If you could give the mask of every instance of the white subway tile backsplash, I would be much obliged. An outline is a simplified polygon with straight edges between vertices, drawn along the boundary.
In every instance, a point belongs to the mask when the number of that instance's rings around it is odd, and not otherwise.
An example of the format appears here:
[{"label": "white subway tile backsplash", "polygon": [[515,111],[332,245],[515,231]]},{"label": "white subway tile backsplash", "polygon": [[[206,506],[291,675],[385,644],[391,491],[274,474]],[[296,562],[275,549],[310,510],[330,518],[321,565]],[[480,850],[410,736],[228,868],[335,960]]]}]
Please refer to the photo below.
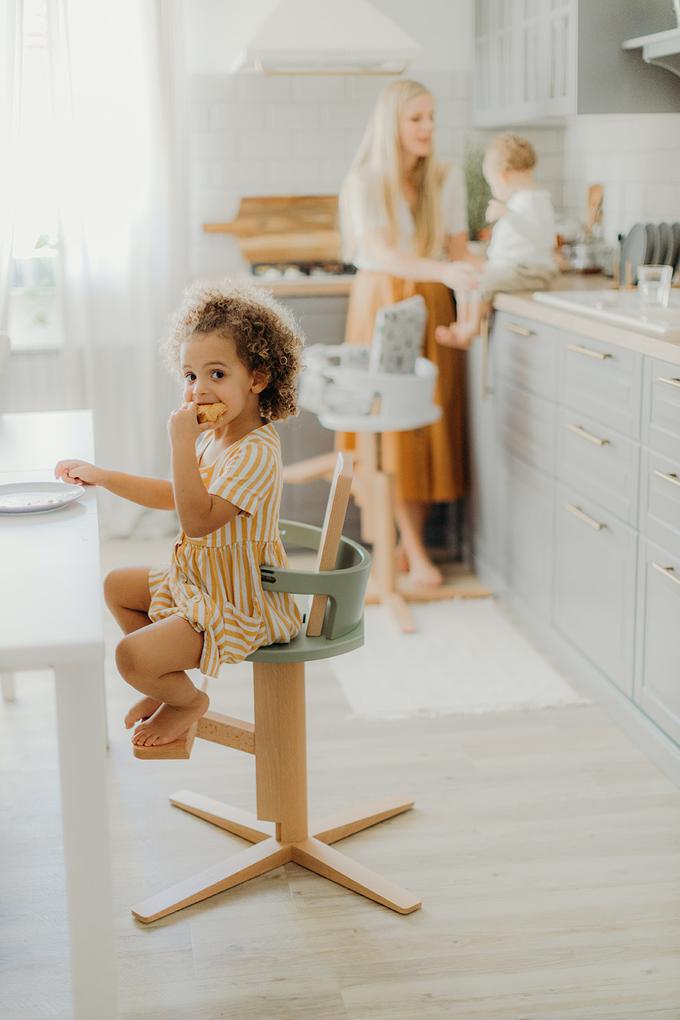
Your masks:
[{"label": "white subway tile backsplash", "polygon": [[290,133],[267,130],[244,132],[239,133],[237,154],[239,158],[247,159],[260,158],[268,160],[289,157],[292,153],[292,146],[294,138]]},{"label": "white subway tile backsplash", "polygon": [[291,93],[292,79],[287,76],[268,76],[256,73],[244,73],[229,77],[235,82],[236,94],[239,101],[258,103],[267,102],[279,102],[283,103],[291,101]]},{"label": "white subway tile backsplash", "polygon": [[265,126],[267,130],[281,131],[314,132],[320,125],[320,117],[319,106],[313,103],[303,104],[290,103],[292,104],[269,104],[266,109]]},{"label": "white subway tile backsplash", "polygon": [[217,102],[210,105],[210,131],[233,131],[238,129],[261,130],[268,126],[265,122],[265,110],[260,104],[240,102]]},{"label": "white subway tile backsplash", "polygon": [[346,79],[342,76],[295,76],[290,79],[291,85],[290,98],[293,103],[303,103],[310,102],[335,104],[344,100],[347,96]]}]

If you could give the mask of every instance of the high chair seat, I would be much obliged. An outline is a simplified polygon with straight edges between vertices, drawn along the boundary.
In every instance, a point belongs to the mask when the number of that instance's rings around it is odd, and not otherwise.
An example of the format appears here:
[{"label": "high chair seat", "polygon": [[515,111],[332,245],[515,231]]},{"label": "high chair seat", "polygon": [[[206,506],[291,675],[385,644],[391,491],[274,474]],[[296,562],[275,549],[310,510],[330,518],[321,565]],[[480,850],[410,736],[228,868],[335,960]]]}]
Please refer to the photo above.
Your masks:
[{"label": "high chair seat", "polygon": [[323,528],[282,520],[280,530],[288,545],[318,551],[316,571],[263,566],[260,570],[264,589],[312,596],[305,615],[305,629],[290,644],[263,646],[247,658],[253,663],[255,723],[250,723],[209,710],[185,740],[159,747],[140,748],[146,758],[189,757],[195,737],[255,755],[257,812],[256,816],[195,793],[181,791],[169,797],[172,804],[252,842],[254,846],[134,906],[133,916],[146,924],[292,861],[401,913],[410,913],[422,905],[416,897],[330,848],[329,844],[411,808],[414,802],[400,796],[309,825],[307,814],[307,789],[304,663],[350,652],[363,644],[363,605],[371,558],[361,545],[341,535],[351,484],[352,461],[348,454],[339,454]]}]

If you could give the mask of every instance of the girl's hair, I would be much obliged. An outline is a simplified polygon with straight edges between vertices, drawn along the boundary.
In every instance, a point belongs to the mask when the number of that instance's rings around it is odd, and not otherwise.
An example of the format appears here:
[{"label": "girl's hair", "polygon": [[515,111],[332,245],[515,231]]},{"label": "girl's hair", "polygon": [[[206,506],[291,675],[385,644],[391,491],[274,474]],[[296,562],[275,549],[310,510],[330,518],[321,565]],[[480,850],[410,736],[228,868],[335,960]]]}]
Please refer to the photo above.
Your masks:
[{"label": "girl's hair", "polygon": [[[416,81],[399,79],[386,86],[379,96],[354,159],[341,190],[340,205],[340,220],[345,261],[352,261],[356,254],[358,238],[355,233],[351,213],[351,193],[359,178],[371,189],[370,200],[376,202],[387,219],[392,241],[397,237],[397,207],[403,196],[402,186],[403,176],[400,139],[400,121],[406,105],[412,100],[423,95],[431,95],[428,89]],[[433,149],[428,156],[419,157],[410,175],[418,193],[414,212],[416,253],[422,256],[433,255],[440,242],[439,202],[441,186],[445,175],[445,168],[435,162]]]},{"label": "girl's hair", "polygon": [[529,171],[538,163],[534,147],[528,140],[510,132],[506,132],[491,139],[487,147],[487,152],[492,152],[498,156],[500,163],[500,169],[504,171]]},{"label": "girl's hair", "polygon": [[221,285],[194,284],[185,291],[182,302],[174,317],[168,336],[161,345],[170,368],[177,371],[180,366],[180,346],[190,338],[212,332],[234,340],[238,357],[250,372],[261,370],[269,377],[268,385],[259,395],[259,412],[265,420],[281,420],[297,414],[296,384],[300,370],[304,338],[292,314],[274,299],[270,292],[250,284],[225,280]]}]

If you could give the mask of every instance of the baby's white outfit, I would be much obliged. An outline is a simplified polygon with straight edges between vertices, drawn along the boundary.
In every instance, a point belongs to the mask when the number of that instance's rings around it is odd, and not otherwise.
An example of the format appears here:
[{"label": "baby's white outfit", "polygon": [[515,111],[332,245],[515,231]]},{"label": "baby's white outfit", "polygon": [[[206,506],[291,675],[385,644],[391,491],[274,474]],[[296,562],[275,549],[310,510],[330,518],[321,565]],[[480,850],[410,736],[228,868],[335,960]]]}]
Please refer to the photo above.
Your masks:
[{"label": "baby's white outfit", "polygon": [[479,291],[481,297],[489,301],[496,292],[547,289],[558,271],[553,256],[555,237],[555,226],[554,213],[549,193],[544,190],[523,189],[514,193],[507,202],[505,214],[496,222],[486,255],[487,263],[480,276]]}]

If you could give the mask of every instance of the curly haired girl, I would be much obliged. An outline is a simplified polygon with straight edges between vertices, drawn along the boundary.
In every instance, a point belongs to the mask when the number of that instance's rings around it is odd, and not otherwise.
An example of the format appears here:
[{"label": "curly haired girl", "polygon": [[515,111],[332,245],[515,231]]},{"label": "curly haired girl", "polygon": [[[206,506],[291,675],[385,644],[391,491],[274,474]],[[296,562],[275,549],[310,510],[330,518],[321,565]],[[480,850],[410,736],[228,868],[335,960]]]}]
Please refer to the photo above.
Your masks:
[{"label": "curly haired girl", "polygon": [[59,461],[54,475],[73,484],[100,485],[143,506],[177,511],[181,528],[169,569],[123,568],[108,573],[104,585],[106,603],[125,634],[116,649],[116,663],[125,681],[144,695],[124,717],[127,729],[136,725],[131,742],[141,748],[167,744],[180,738],[208,709],[208,696],[193,685],[185,670],[198,667],[204,675],[216,676],[221,664],[239,662],[263,644],[289,642],[301,629],[300,615],[292,595],[262,591],[260,565],[285,565],[285,555],[277,527],[282,486],[280,441],[273,422],[296,414],[296,381],[300,368],[303,339],[292,317],[269,294],[246,285],[226,284],[220,288],[196,286],[188,290],[164,346],[168,360],[183,378],[183,403],[168,420],[173,482],[124,474],[76,460]]}]

